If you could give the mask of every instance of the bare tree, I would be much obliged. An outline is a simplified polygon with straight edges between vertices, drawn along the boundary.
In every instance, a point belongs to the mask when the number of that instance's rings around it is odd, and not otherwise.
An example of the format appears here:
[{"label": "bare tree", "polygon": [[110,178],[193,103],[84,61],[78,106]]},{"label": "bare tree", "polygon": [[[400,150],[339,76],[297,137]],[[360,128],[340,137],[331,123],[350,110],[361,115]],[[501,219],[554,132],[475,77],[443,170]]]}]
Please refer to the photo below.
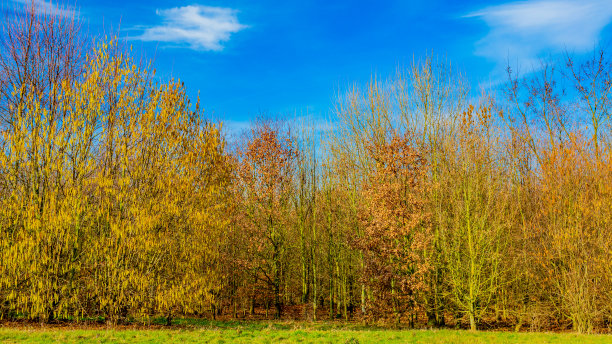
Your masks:
[{"label": "bare tree", "polygon": [[33,97],[40,102],[41,106],[52,114],[57,107],[60,85],[67,80],[72,80],[81,73],[89,41],[81,33],[81,25],[74,9],[54,4],[45,7],[33,0],[23,5],[18,5],[4,12],[0,29],[0,120],[2,127],[12,124],[16,112],[25,97]]}]

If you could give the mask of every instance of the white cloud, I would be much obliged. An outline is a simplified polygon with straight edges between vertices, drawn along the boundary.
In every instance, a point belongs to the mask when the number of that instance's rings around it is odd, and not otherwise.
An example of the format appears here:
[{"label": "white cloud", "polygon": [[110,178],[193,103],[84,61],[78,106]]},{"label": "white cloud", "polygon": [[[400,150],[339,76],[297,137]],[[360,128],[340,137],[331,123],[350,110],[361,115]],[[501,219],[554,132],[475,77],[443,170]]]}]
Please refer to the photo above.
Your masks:
[{"label": "white cloud", "polygon": [[515,2],[486,8],[464,16],[480,18],[486,22],[490,29],[489,33],[482,39],[476,43],[476,54],[496,61],[505,64],[508,58],[512,61],[518,61],[522,66],[532,67],[544,53],[557,53],[566,49],[575,52],[586,52],[596,47],[603,29],[612,19],[612,3],[608,0],[538,0]]},{"label": "white cloud", "polygon": [[27,8],[34,8],[35,13],[42,15],[47,15],[63,17],[67,18],[78,17],[74,8],[67,6],[60,6],[57,2],[41,0],[13,0],[13,2],[21,5]]},{"label": "white cloud", "polygon": [[229,8],[213,7],[197,5],[178,7],[156,11],[157,15],[162,18],[162,24],[146,28],[140,36],[133,38],[145,41],[153,41],[175,43],[186,45],[195,50],[206,50],[219,51],[223,49],[222,42],[228,41],[232,33],[235,33],[247,27],[239,22],[236,15],[237,11]]}]

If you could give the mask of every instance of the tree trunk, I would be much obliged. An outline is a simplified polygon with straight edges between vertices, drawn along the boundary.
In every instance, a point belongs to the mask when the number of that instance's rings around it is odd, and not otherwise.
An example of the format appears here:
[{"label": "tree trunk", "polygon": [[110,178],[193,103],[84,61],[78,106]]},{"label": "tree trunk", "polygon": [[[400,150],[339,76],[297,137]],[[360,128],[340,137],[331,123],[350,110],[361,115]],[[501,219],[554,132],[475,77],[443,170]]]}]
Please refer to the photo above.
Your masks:
[{"label": "tree trunk", "polygon": [[470,330],[473,331],[477,331],[477,328],[474,313],[472,312],[471,311],[469,315],[470,325]]}]

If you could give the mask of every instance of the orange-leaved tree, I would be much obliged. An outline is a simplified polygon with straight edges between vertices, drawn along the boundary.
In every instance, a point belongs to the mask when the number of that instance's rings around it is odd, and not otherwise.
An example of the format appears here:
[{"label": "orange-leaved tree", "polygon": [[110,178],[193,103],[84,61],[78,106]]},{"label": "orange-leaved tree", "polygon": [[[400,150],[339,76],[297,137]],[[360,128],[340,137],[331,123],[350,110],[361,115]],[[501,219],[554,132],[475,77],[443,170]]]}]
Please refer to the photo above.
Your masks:
[{"label": "orange-leaved tree", "polygon": [[240,225],[236,230],[241,231],[240,236],[244,239],[243,254],[239,256],[243,267],[249,272],[255,283],[263,285],[268,295],[272,297],[275,309],[275,317],[280,318],[283,305],[283,287],[287,264],[287,242],[288,230],[292,227],[291,218],[291,197],[294,191],[294,175],[296,171],[298,152],[290,132],[282,127],[281,123],[267,120],[259,120],[253,124],[248,138],[238,152],[238,164],[236,175],[238,186],[238,202],[242,205],[239,209]]},{"label": "orange-leaved tree", "polygon": [[402,315],[410,315],[413,322],[417,309],[416,305],[417,294],[426,288],[424,278],[430,267],[423,254],[429,244],[430,220],[425,206],[426,202],[423,195],[427,190],[427,182],[425,176],[425,166],[426,162],[418,148],[413,146],[410,136],[393,134],[386,142],[371,143],[367,145],[368,152],[375,163],[373,170],[369,172],[363,190],[363,208],[359,214],[364,230],[363,237],[357,241],[357,247],[363,250],[365,265],[362,278],[369,287],[372,294],[370,300],[370,314],[381,316],[393,314],[397,323]]}]

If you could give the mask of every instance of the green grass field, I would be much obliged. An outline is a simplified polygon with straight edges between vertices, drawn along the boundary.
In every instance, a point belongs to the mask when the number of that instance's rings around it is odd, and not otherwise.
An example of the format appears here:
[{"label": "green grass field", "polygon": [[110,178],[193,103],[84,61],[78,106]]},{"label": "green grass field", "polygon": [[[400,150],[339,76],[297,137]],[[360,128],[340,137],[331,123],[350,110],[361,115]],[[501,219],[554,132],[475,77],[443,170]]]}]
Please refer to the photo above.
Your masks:
[{"label": "green grass field", "polygon": [[472,332],[460,330],[398,330],[369,328],[358,326],[337,326],[332,324],[284,323],[264,323],[217,322],[197,325],[184,324],[173,328],[139,329],[124,328],[120,329],[78,329],[58,327],[44,328],[38,326],[0,327],[0,343],[179,343],[183,344],[192,343],[361,343],[466,343],[470,344],[489,343],[612,343],[612,335],[581,335],[566,333],[550,333]]}]

